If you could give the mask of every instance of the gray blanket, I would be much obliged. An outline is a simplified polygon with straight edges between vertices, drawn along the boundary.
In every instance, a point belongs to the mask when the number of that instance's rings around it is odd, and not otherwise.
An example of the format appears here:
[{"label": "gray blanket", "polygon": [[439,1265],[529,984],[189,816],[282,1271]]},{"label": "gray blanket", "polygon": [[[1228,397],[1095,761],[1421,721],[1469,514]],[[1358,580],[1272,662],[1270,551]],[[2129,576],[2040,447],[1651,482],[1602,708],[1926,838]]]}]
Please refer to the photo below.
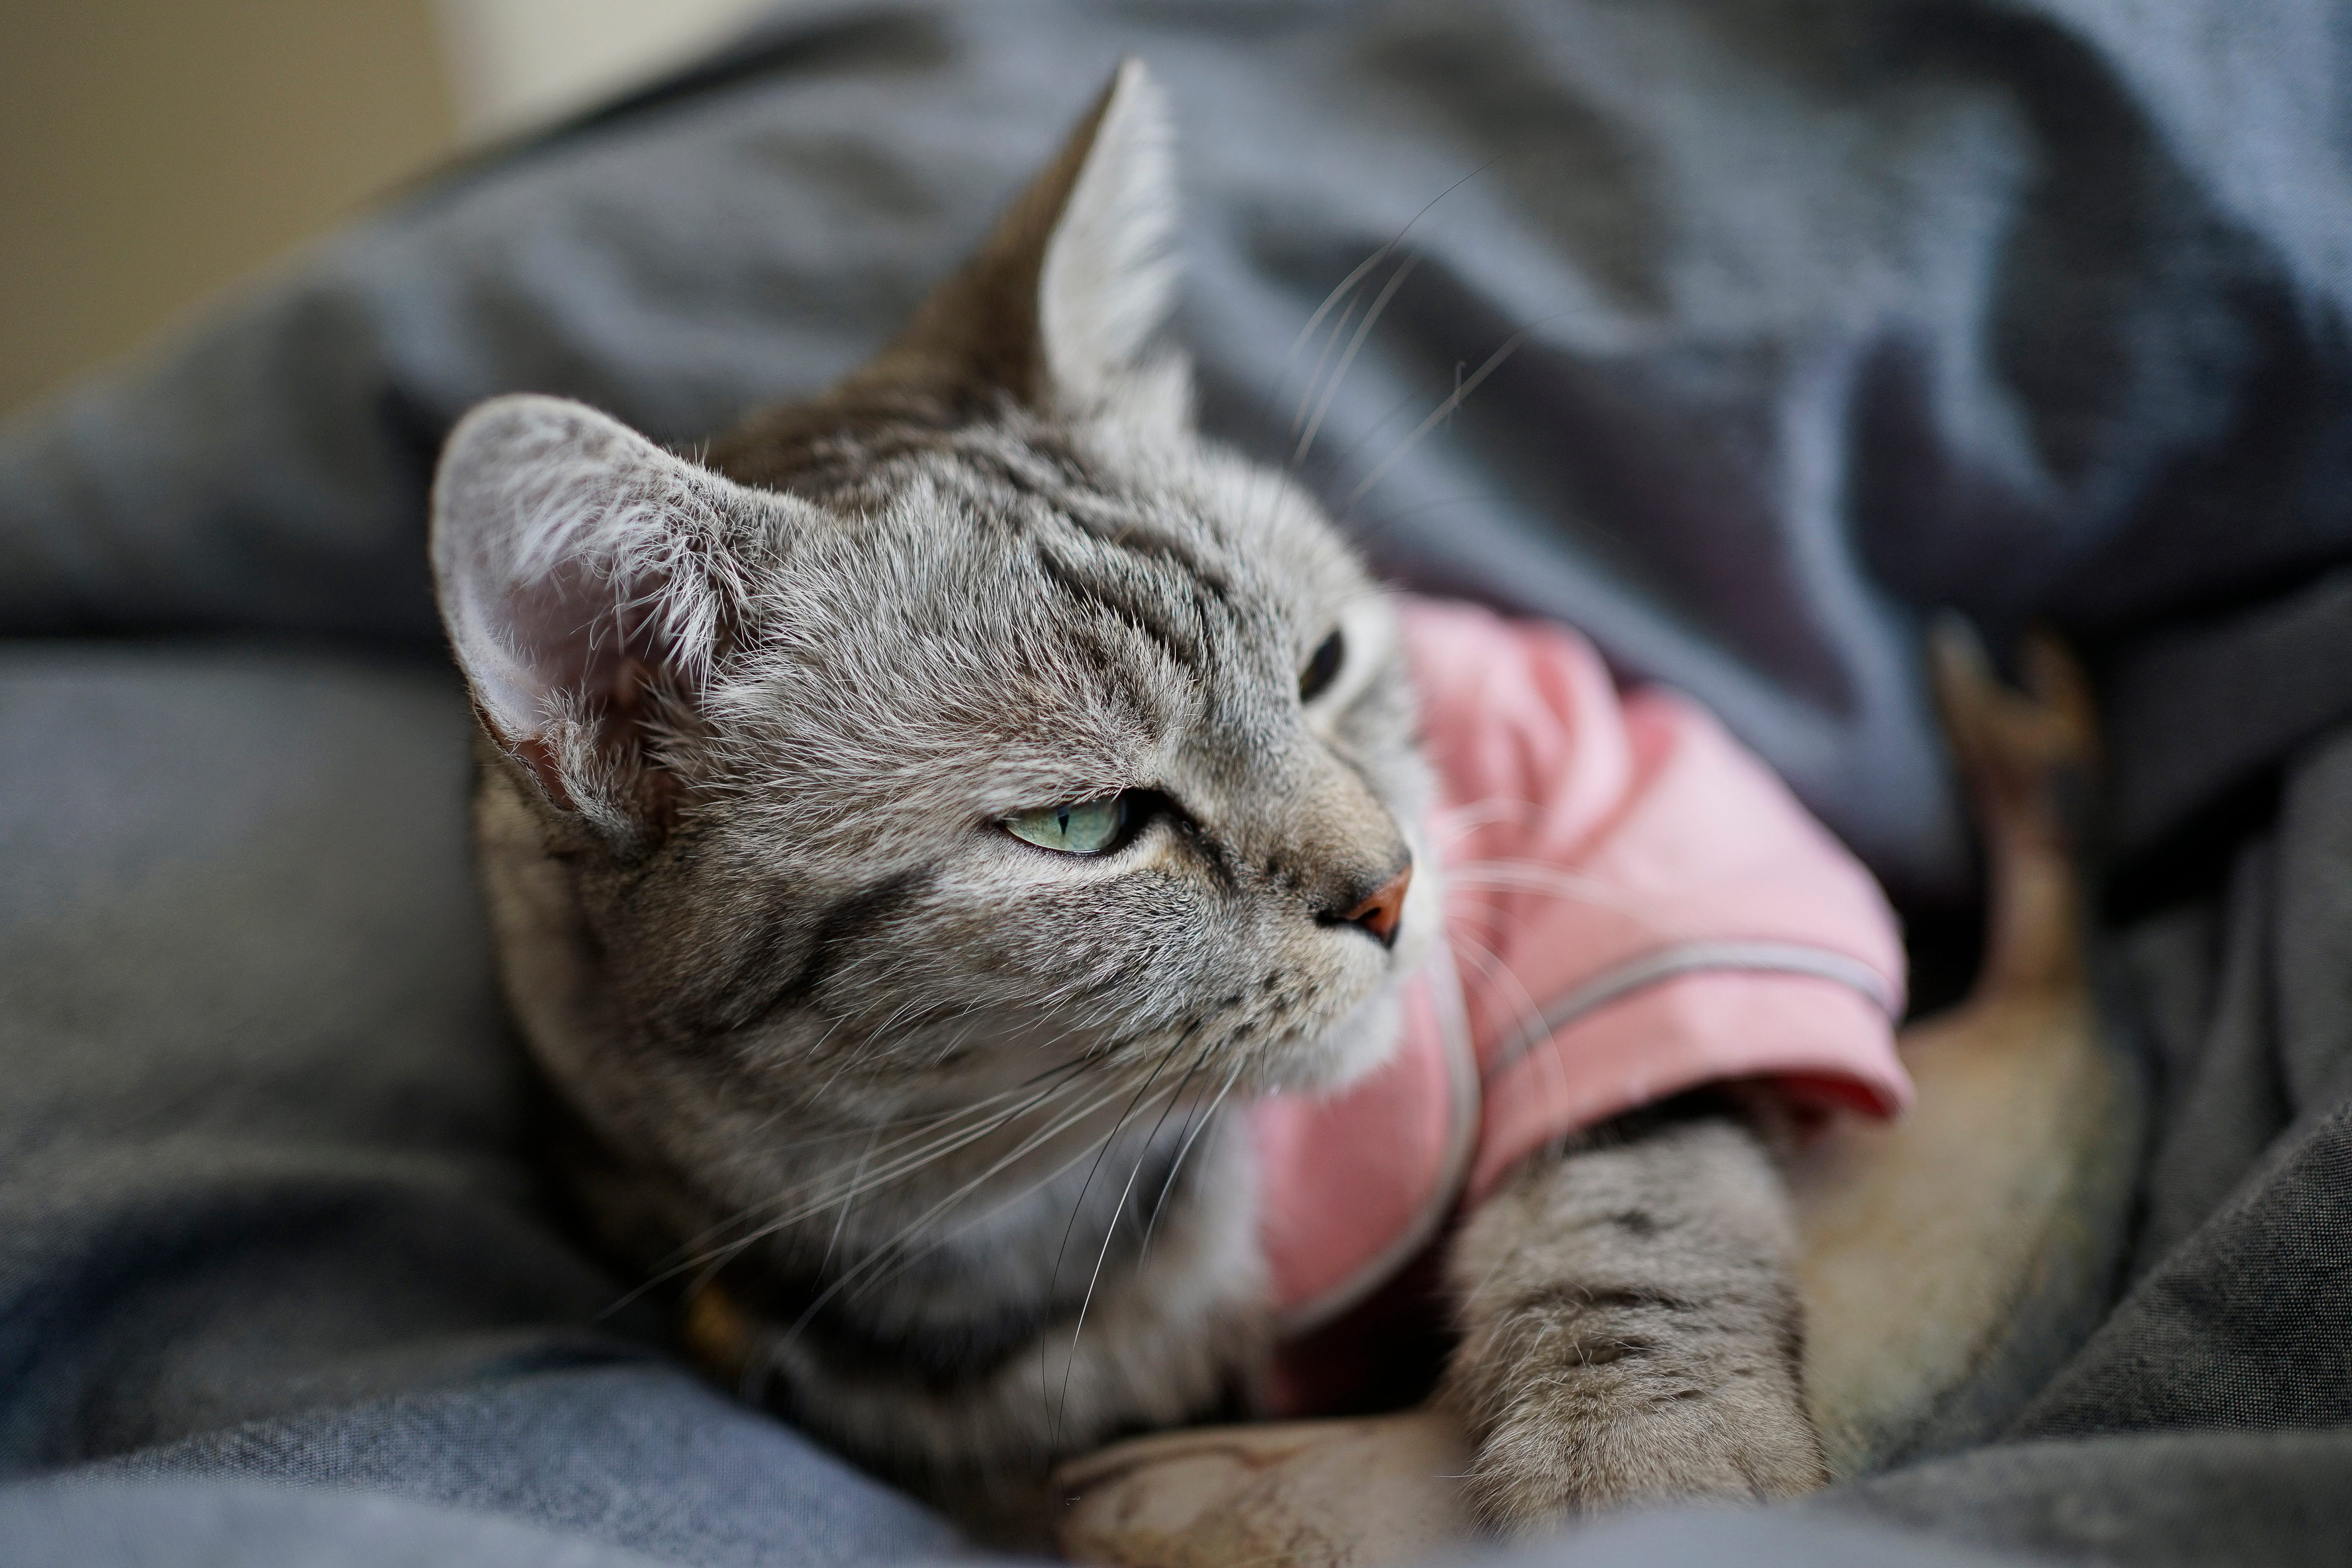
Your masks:
[{"label": "gray blanket", "polygon": [[[939,1521],[685,1373],[533,1183],[534,1092],[499,1023],[465,860],[466,710],[440,655],[421,554],[424,488],[439,437],[472,400],[522,387],[581,396],[677,441],[826,379],[870,350],[1045,152],[1124,51],[1142,53],[1169,85],[1185,135],[1192,287],[1181,332],[1200,357],[1209,424],[1249,451],[1287,458],[1318,344],[1291,348],[1323,294],[1370,254],[1412,259],[1298,465],[1398,577],[1583,626],[1623,668],[1695,691],[1770,759],[1896,891],[1930,996],[1967,971],[1971,858],[1917,674],[1919,614],[1955,604],[1997,631],[2050,617],[2092,658],[2112,750],[2103,944],[2110,1023],[2145,1054],[2158,1096],[2139,1203],[2102,1321],[1965,1450],[1928,1454],[1734,1532],[1755,1561],[1969,1563],[1978,1551],[2181,1563],[2352,1561],[2352,18],[2326,1],[1449,0],[1449,4],[1000,2],[805,10],[674,82],[543,140],[449,172],[236,300],[182,338],[0,431],[0,1539],[33,1561],[286,1561],[904,1563],[956,1550]],[[1571,1539],[1538,1561],[1696,1563],[1724,1550],[1709,1524],[1664,1520]]]}]

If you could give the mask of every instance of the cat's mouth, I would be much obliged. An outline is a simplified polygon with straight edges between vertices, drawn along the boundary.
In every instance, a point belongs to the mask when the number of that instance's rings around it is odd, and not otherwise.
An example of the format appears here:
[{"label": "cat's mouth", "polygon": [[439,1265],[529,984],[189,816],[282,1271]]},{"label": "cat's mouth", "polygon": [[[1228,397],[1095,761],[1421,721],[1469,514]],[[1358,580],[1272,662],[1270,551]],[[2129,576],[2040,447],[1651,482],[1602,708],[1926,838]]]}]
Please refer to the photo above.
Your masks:
[{"label": "cat's mouth", "polygon": [[1444,879],[1423,833],[1416,828],[1405,832],[1414,867],[1391,932],[1375,956],[1363,932],[1333,929],[1326,940],[1349,943],[1345,983],[1352,997],[1339,1003],[1337,1016],[1319,1025],[1301,1018],[1253,1048],[1244,1079],[1256,1095],[1290,1092],[1330,1092],[1341,1089],[1381,1068],[1394,1054],[1402,1027],[1402,993],[1407,982],[1431,956],[1443,931]]}]

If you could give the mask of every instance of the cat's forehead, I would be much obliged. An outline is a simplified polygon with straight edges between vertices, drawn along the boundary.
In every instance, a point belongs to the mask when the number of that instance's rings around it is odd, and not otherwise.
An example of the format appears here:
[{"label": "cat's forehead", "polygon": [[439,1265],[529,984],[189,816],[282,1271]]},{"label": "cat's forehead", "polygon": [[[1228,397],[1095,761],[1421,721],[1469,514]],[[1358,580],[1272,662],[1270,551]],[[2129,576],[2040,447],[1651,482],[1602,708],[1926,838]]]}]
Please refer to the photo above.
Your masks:
[{"label": "cat's forehead", "polygon": [[1299,662],[1370,586],[1307,501],[1288,488],[1205,453],[1097,466],[1034,449],[934,452],[870,467],[853,491],[826,499],[829,522],[792,540],[760,570],[757,645],[748,668],[769,709],[761,724],[784,724],[804,742],[828,725],[833,754],[898,766],[979,762],[1041,788],[1051,773],[1119,784],[1118,770],[1174,763],[1187,749],[1263,762],[1295,738]]},{"label": "cat's forehead", "polygon": [[[1285,479],[1193,438],[1141,442],[1120,438],[1121,431],[980,426],[927,443],[906,442],[886,460],[871,463],[834,503],[835,514],[869,550],[864,569],[898,587],[918,581],[950,609],[966,600],[989,607],[982,584],[1055,587],[1079,600],[1100,599],[1071,580],[1075,568],[1118,585],[1117,602],[1129,609],[1154,597],[1177,604],[1208,595],[1260,632],[1296,631],[1291,622],[1328,619],[1337,603],[1370,591],[1370,584],[1310,500]],[[925,567],[950,564],[972,579]],[[1024,578],[1022,565],[1037,567],[1044,578]]]}]

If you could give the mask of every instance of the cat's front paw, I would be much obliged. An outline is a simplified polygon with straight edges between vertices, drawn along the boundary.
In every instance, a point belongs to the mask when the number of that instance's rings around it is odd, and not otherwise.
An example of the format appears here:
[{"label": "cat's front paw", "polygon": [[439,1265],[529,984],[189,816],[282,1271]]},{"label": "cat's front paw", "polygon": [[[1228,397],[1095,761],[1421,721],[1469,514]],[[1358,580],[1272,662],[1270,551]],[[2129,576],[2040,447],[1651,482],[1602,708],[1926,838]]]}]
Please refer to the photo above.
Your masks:
[{"label": "cat's front paw", "polygon": [[1487,1528],[1511,1535],[1538,1532],[1577,1514],[1684,1500],[1762,1501],[1799,1495],[1825,1484],[1828,1477],[1821,1442],[1793,1388],[1767,1386],[1780,1379],[1735,1373],[1716,1387],[1651,1390],[1569,1415],[1555,1405],[1530,1404],[1504,1416],[1480,1444],[1465,1484],[1468,1501]]},{"label": "cat's front paw", "polygon": [[1225,1568],[1243,1563],[1284,1563],[1292,1568],[1371,1568],[1381,1563],[1421,1561],[1454,1544],[1471,1531],[1454,1481],[1465,1468],[1464,1434],[1450,1411],[1426,1407],[1377,1417],[1191,1429],[1130,1440],[1064,1466],[1057,1479],[1066,1500],[1057,1529],[1063,1552],[1076,1562],[1130,1568]]}]

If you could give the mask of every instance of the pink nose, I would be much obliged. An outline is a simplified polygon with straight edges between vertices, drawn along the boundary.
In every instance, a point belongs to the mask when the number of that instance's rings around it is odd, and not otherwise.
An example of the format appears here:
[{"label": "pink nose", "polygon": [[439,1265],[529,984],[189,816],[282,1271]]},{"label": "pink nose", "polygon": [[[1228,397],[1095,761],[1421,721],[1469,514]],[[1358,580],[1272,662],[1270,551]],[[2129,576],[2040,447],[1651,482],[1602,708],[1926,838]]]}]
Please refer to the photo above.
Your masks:
[{"label": "pink nose", "polygon": [[1392,945],[1402,916],[1406,894],[1412,879],[1412,866],[1408,863],[1404,868],[1358,905],[1343,913],[1342,920],[1361,927],[1386,946]]}]

